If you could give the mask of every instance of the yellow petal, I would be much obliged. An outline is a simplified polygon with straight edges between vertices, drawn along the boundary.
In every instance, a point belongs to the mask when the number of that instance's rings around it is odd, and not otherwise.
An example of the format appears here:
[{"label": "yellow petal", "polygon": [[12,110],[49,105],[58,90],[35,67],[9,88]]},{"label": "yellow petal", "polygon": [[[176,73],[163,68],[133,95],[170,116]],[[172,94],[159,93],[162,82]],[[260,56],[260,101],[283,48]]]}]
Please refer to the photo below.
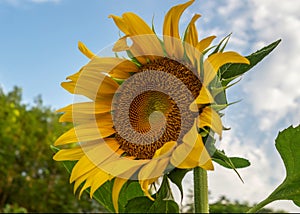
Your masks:
[{"label": "yellow petal", "polygon": [[119,157],[119,155],[116,151],[118,150],[120,146],[118,142],[113,138],[107,138],[106,137],[105,142],[99,142],[97,146],[93,146],[95,147],[93,149],[87,148],[84,145],[83,148],[85,154],[94,165],[96,165],[103,170],[101,167],[101,163],[103,163],[111,158],[111,156],[115,156]]},{"label": "yellow petal", "polygon": [[75,195],[77,189],[78,189],[79,186],[91,176],[93,176],[95,173],[97,168],[94,168],[92,169],[88,172],[82,175],[75,180],[74,185],[73,191]]},{"label": "yellow petal", "polygon": [[62,149],[55,154],[53,158],[54,160],[58,161],[75,160],[79,160],[83,155],[84,157],[84,152],[83,152],[81,147],[77,147],[73,148],[67,149]]},{"label": "yellow petal", "polygon": [[90,51],[83,43],[79,41],[78,43],[78,47],[81,52],[87,57],[90,59],[94,58],[95,56],[95,54]]},{"label": "yellow petal", "polygon": [[220,138],[222,135],[222,130],[223,128],[221,119],[219,115],[216,111],[209,107],[205,107],[202,111],[198,118],[198,126],[201,128],[208,126],[209,127],[218,134],[219,134]]},{"label": "yellow petal", "polygon": [[[84,150],[85,154],[75,165],[73,168],[71,175],[70,180],[71,183],[76,180],[83,175],[96,168],[100,168],[98,165],[107,159],[114,154],[114,150],[115,152],[119,147],[118,143],[110,142],[106,142],[108,143],[101,143],[94,148],[87,151]],[[114,146],[114,148],[112,144],[116,144]]]},{"label": "yellow petal", "polygon": [[124,34],[129,35],[129,34],[126,23],[124,21],[122,17],[117,16],[113,15],[109,15],[109,18],[113,18],[113,20],[117,26]]},{"label": "yellow petal", "polygon": [[213,168],[212,162],[210,157],[207,151],[206,150],[204,145],[202,141],[202,138],[199,134],[195,143],[194,147],[191,149],[189,144],[191,143],[189,142],[185,142],[177,147],[173,153],[171,159],[171,163],[178,168],[185,169],[193,168],[197,166],[199,166],[207,170],[212,170]]},{"label": "yellow petal", "polygon": [[94,173],[90,173],[90,174],[87,179],[86,179],[84,184],[79,193],[79,199],[84,191],[85,190],[90,187],[91,187],[92,183],[95,178],[93,177],[96,175],[96,171],[97,169],[94,171],[92,172]]},{"label": "yellow petal", "polygon": [[96,114],[110,112],[111,110],[111,102],[105,102],[101,103],[97,102],[80,102],[82,103],[78,103],[72,104],[57,110],[57,112],[70,112],[77,113],[92,114]]},{"label": "yellow petal", "polygon": [[99,72],[103,72],[108,73],[111,77],[122,79],[127,78],[131,75],[128,73],[138,71],[138,67],[135,64],[128,60],[114,57],[108,57],[104,58],[96,57],[98,58],[93,58],[84,68],[87,74],[85,75],[89,75],[92,78],[96,78],[95,74],[99,74]]},{"label": "yellow petal", "polygon": [[156,200],[150,195],[152,194],[150,194],[148,189],[150,184],[151,184],[149,179],[145,180],[139,180],[140,185],[142,190],[149,199],[153,201]]},{"label": "yellow petal", "polygon": [[135,172],[135,169],[137,169],[143,165],[149,162],[149,160],[134,160],[124,157],[118,157],[115,155],[111,156],[111,157],[101,164],[99,164],[99,167],[103,170],[107,172],[113,176],[116,177],[120,176],[127,172]]},{"label": "yellow petal", "polygon": [[112,193],[112,197],[114,208],[115,208],[115,212],[118,213],[118,204],[119,194],[123,186],[127,181],[127,179],[120,178],[116,177],[114,181]]},{"label": "yellow petal", "polygon": [[74,182],[76,180],[80,177],[89,172],[98,166],[94,165],[87,156],[83,156],[75,165],[72,170],[70,178],[70,183]]},{"label": "yellow petal", "polygon": [[101,139],[109,136],[115,133],[114,127],[110,126],[97,127],[97,125],[93,124],[83,124],[71,129],[62,135],[56,140],[54,144],[55,146],[67,144],[75,142],[96,140],[97,139]]},{"label": "yellow petal", "polygon": [[196,119],[191,129],[187,132],[183,138],[183,144],[181,144],[173,151],[171,159],[171,163],[176,167],[183,161],[184,161],[190,152],[193,148],[193,147],[198,146],[197,144],[198,132],[196,124]]},{"label": "yellow petal", "polygon": [[[208,89],[207,89],[205,85],[202,85],[201,89],[198,96],[194,102],[197,104],[206,104],[213,103],[214,101],[214,100],[211,94]],[[198,111],[198,109],[195,110]]]},{"label": "yellow petal", "polygon": [[156,178],[162,176],[164,171],[166,168],[169,162],[170,157],[166,158],[160,159],[153,159],[148,163],[143,166],[140,171],[138,177],[139,180],[146,180]]},{"label": "yellow petal", "polygon": [[174,141],[170,141],[170,142],[165,143],[160,149],[156,150],[155,155],[154,153],[153,159],[160,157],[160,158],[163,157],[168,156],[172,151],[177,144],[178,143]]},{"label": "yellow petal", "polygon": [[96,190],[102,186],[105,182],[111,179],[111,176],[105,172],[100,169],[98,169],[98,171],[94,178],[92,184],[91,183],[90,195],[91,199]]},{"label": "yellow petal", "polygon": [[163,56],[163,50],[159,40],[155,34],[149,26],[137,15],[131,12],[126,12],[128,13],[124,13],[122,18],[117,16],[111,16],[114,20],[119,29],[123,31],[127,35],[124,37],[115,44],[113,51],[119,51],[128,50],[128,46],[125,38],[129,36],[133,42],[133,44],[129,49],[135,57],[141,56],[139,60],[138,60],[141,64],[145,64],[147,61],[145,58],[146,55],[150,60],[155,60],[157,56]]},{"label": "yellow petal", "polygon": [[195,47],[196,47],[196,46],[198,42],[198,33],[195,25],[195,21],[200,17],[202,16],[199,14],[195,14],[191,20],[187,28],[184,40],[184,42],[186,42],[191,45]]},{"label": "yellow petal", "polygon": [[183,48],[182,44],[180,40],[179,30],[179,26],[178,28],[180,18],[185,9],[191,5],[194,1],[195,0],[193,0],[186,2],[187,3],[177,5],[171,8],[165,16],[164,21],[163,28],[164,42],[166,50],[169,56],[173,57],[173,56],[177,58],[177,59],[181,59],[183,56],[184,51]]},{"label": "yellow petal", "polygon": [[[68,77],[68,79],[74,79],[69,82],[64,82],[60,85],[68,91],[73,94],[80,94],[85,96],[93,100],[99,99],[108,95],[113,95],[119,86],[114,80],[107,76],[107,72],[106,74],[102,72],[95,67],[95,61],[93,60],[80,70],[80,72],[75,74],[74,76]],[[112,69],[111,73],[112,72],[118,72],[118,67],[121,63],[125,63],[125,61],[120,62],[118,59],[117,65],[111,65]],[[130,76],[130,74],[122,71],[122,73],[117,74],[127,74],[124,76]],[[103,69],[104,66],[99,66],[99,69]],[[103,63],[105,63],[105,60],[99,60]],[[132,64],[134,63],[130,63],[130,65]]]},{"label": "yellow petal", "polygon": [[80,75],[81,75],[83,68],[81,68],[80,71],[76,72],[76,73],[71,75],[66,78],[68,80],[70,80],[76,82]]},{"label": "yellow petal", "polygon": [[59,122],[72,122],[78,124],[89,123],[97,122],[98,126],[104,126],[111,125],[113,124],[112,120],[112,116],[110,112],[97,114],[86,114],[78,112],[73,112],[67,111],[59,118]]},{"label": "yellow petal", "polygon": [[131,12],[126,12],[128,13],[124,13],[123,16],[124,23],[126,23],[127,28],[129,32],[130,36],[140,35],[149,34],[154,34],[154,33],[150,27],[145,23],[143,19],[142,19],[137,15]]},{"label": "yellow petal", "polygon": [[186,54],[191,62],[192,66],[193,65],[195,64],[195,60],[199,59],[201,57],[196,58],[196,48],[195,48],[198,42],[198,35],[197,30],[195,25],[195,21],[201,16],[199,14],[195,14],[189,24],[186,31],[184,41],[185,42],[184,45]]},{"label": "yellow petal", "polygon": [[137,15],[133,13],[129,12],[123,14],[124,21],[128,27],[129,35],[133,42],[133,45],[131,49],[133,52],[134,56],[146,56],[151,60],[155,60],[157,55],[158,56],[163,56],[163,50],[160,41],[150,27]]},{"label": "yellow petal", "polygon": [[[92,84],[82,84],[84,82],[80,81],[79,81],[78,85],[77,83],[72,81],[70,82],[62,82],[61,85],[64,89],[68,91],[69,93],[82,95],[94,101],[99,100],[106,100],[110,98],[112,100],[114,93],[111,93],[108,91],[103,90],[102,88],[105,88],[105,82],[103,82],[103,84],[99,89],[99,84],[94,81],[90,82]],[[89,87],[88,85],[89,85],[91,86]]]},{"label": "yellow petal", "polygon": [[206,85],[207,85],[213,80],[217,73],[220,67],[225,64],[230,63],[239,63],[250,64],[249,60],[246,58],[235,52],[226,52],[222,53],[216,53],[209,56],[204,62],[204,77],[203,84]]},{"label": "yellow petal", "polygon": [[130,48],[127,43],[127,40],[128,36],[125,36],[121,38],[114,44],[114,46],[112,50],[115,52],[119,52],[129,50]]},{"label": "yellow petal", "polygon": [[209,47],[212,42],[216,37],[217,36],[210,36],[208,37],[203,39],[199,42],[198,43],[196,46],[196,48],[197,48],[199,52],[203,52],[205,49]]}]

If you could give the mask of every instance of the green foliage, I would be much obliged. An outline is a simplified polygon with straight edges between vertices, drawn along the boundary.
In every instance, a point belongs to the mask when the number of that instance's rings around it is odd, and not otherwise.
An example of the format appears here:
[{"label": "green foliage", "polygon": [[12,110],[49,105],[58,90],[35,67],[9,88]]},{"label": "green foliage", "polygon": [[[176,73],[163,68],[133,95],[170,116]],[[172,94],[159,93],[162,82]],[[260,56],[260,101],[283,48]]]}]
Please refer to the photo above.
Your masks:
[{"label": "green foliage", "polygon": [[279,134],[276,140],[276,145],[275,143],[277,149],[280,154],[286,168],[286,177],[282,184],[274,191],[270,197],[276,200],[286,200],[284,199],[292,200],[296,205],[300,206],[299,201],[300,203],[300,170],[299,172],[300,166],[300,126],[294,128],[291,126],[283,131],[279,133]]},{"label": "green foliage", "polygon": [[168,179],[165,175],[164,177],[161,186],[157,193],[151,197],[155,198],[155,201],[150,200],[149,198],[145,196],[141,197],[137,197],[130,200],[128,202],[125,209],[125,213],[179,213],[179,207],[175,201],[172,198],[171,192]]},{"label": "green foliage", "polygon": [[229,157],[227,158],[223,160],[224,159],[220,159],[214,158],[213,160],[217,163],[227,168],[232,169],[233,167],[236,168],[244,168],[250,166],[250,162],[246,159],[238,157]]},{"label": "green foliage", "polygon": [[235,63],[236,64],[229,63],[225,65],[224,65],[220,68],[221,80],[223,86],[227,86],[231,81],[237,78],[248,71],[252,68],[275,49],[281,41],[281,39],[278,40],[265,47],[250,55],[246,57],[250,62],[250,65],[245,64],[241,64]]},{"label": "green foliage", "polygon": [[49,147],[57,138],[57,137],[71,127],[66,124],[62,124],[58,123],[58,115],[51,109],[43,106],[40,96],[35,100],[35,104],[32,106],[22,104],[21,89],[16,87],[14,90],[6,94],[0,89],[0,141],[1,145],[0,152],[0,212],[22,212],[26,210],[29,212],[83,212],[102,211],[103,209],[96,203],[85,196],[80,202],[72,193],[73,186],[68,183],[68,175],[62,165],[52,160],[53,153]]},{"label": "green foliage", "polygon": [[[210,213],[244,213],[252,206],[247,202],[240,202],[236,200],[237,201],[231,201],[224,196],[221,196],[219,200],[214,203],[210,204]],[[262,213],[285,213],[285,211],[283,210],[276,210],[268,208],[263,208],[263,209],[259,211]]]},{"label": "green foliage", "polygon": [[276,200],[291,200],[298,206],[300,206],[300,170],[299,172],[300,166],[300,125],[295,128],[291,126],[279,133],[276,139],[276,148],[280,154],[285,166],[286,170],[286,177],[284,180],[269,197],[265,200],[269,203]]},{"label": "green foliage", "polygon": [[188,171],[191,171],[187,169],[180,169],[176,168],[174,169],[167,175],[170,180],[178,187],[181,193],[181,201],[183,198],[183,192],[182,181]]},{"label": "green foliage", "polygon": [[[209,208],[210,213],[244,213],[252,207],[252,205],[245,201],[241,202],[237,200],[233,201],[229,200],[226,196],[221,196],[216,202],[212,203],[210,203]],[[189,189],[188,199],[188,203],[184,205],[181,209],[182,214],[183,213],[190,213],[194,212],[193,195],[192,191],[193,190]],[[286,213],[286,211],[282,210],[276,210],[269,208],[264,208],[260,210],[260,213]]]}]

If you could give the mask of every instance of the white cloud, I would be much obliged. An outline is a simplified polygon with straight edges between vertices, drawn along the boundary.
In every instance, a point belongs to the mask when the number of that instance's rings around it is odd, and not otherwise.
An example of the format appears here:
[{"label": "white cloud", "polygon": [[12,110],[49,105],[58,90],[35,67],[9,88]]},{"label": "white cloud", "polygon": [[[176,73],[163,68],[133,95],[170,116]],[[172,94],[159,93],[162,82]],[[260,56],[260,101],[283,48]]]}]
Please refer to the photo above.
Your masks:
[{"label": "white cloud", "polygon": [[[260,202],[264,199],[281,183],[285,176],[285,170],[282,161],[276,151],[274,144],[267,143],[263,143],[259,146],[257,146],[254,139],[246,139],[240,140],[234,132],[226,132],[222,141],[218,146],[226,151],[229,156],[234,156],[243,157],[249,159],[251,163],[251,166],[247,168],[238,170],[244,181],[243,184],[233,170],[226,169],[214,163],[216,169],[208,174],[209,189],[211,193],[210,201],[213,202],[217,200],[222,195],[224,195],[232,201],[237,199],[241,202],[246,201],[251,203],[251,204]],[[292,212],[299,211],[299,208],[294,205],[291,201],[279,201],[281,202],[271,203],[268,207],[276,209],[283,209]],[[192,173],[189,173],[184,180],[184,186],[185,196],[188,192],[188,189],[193,188],[192,184],[193,177]],[[236,126],[234,130],[239,129]],[[271,154],[276,154],[275,156]]]},{"label": "white cloud", "polygon": [[[271,57],[267,58],[265,63],[261,65],[249,81],[244,84],[244,90],[246,94],[250,99],[250,103],[252,104],[254,113],[261,118],[261,122],[260,126],[261,130],[268,130],[272,128],[284,118],[289,117],[292,123],[300,123],[300,117],[298,107],[300,104],[300,89],[299,85],[300,75],[299,71],[300,69],[299,55],[300,43],[299,39],[300,33],[300,17],[295,8],[300,8],[300,2],[291,1],[287,1],[283,4],[276,4],[272,1],[263,1],[253,0],[254,8],[256,12],[252,19],[252,27],[260,41],[256,42],[261,44],[265,41],[271,41],[278,38],[282,38],[281,44],[274,52]],[[293,120],[296,116],[298,120]]]},{"label": "white cloud", "polygon": [[[300,1],[287,0],[278,4],[271,0],[251,0],[247,1],[233,0],[223,0],[219,1],[201,1],[188,12],[184,14],[185,20],[189,20],[194,11],[200,12],[202,16],[197,23],[199,33],[201,37],[212,35],[218,36],[218,41],[229,33],[233,32],[227,48],[241,53],[245,55],[255,51],[280,38],[282,42],[275,50],[251,71],[245,75],[240,83],[233,90],[235,100],[243,99],[242,103],[230,107],[232,116],[227,125],[232,128],[230,135],[221,142],[220,147],[230,154],[249,158],[252,163],[251,167],[240,171],[245,181],[245,185],[241,183],[233,172],[217,167],[215,172],[210,173],[209,180],[212,193],[216,197],[223,194],[231,198],[257,202],[263,199],[280,183],[284,176],[284,168],[279,156],[276,151],[273,143],[277,132],[292,124],[296,125],[300,123],[300,63],[299,59],[300,41],[300,16],[299,11]],[[278,202],[270,204],[273,207],[282,208],[292,212],[300,211],[292,202]],[[189,181],[185,184],[190,184],[192,179],[190,175]]]},{"label": "white cloud", "polygon": [[244,77],[242,85],[243,96],[247,105],[251,106],[253,114],[260,120],[259,127],[261,131],[266,131],[275,128],[284,120],[288,120],[295,125],[300,123],[300,116],[298,108],[300,105],[300,89],[299,85],[300,77],[300,63],[299,58],[300,42],[299,38],[300,34],[300,15],[297,8],[300,8],[300,1],[288,0],[276,5],[273,0],[253,0],[249,1],[229,0],[217,1],[219,2],[204,1],[198,4],[184,15],[184,20],[189,20],[194,11],[200,12],[203,16],[199,20],[197,24],[201,37],[212,35],[217,35],[219,40],[231,32],[233,33],[230,41],[227,47],[230,50],[234,50],[246,55],[251,53],[280,38],[283,40],[274,51]]}]

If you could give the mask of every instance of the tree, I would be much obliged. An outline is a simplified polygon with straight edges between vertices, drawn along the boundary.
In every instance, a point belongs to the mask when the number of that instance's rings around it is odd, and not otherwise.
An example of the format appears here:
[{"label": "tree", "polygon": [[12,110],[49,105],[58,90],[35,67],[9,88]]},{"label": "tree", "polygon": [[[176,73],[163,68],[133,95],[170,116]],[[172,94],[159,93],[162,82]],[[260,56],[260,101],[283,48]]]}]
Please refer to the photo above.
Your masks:
[{"label": "tree", "polygon": [[[210,203],[209,209],[210,213],[244,213],[248,211],[252,206],[247,202],[241,202],[237,200],[233,201],[231,201],[225,196],[221,196],[216,202],[212,203]],[[193,192],[190,188],[188,195],[187,193],[188,201],[182,208],[181,211],[186,213],[190,213],[194,212],[193,193]],[[268,208],[264,208],[259,211],[259,213],[286,213],[286,211],[282,210],[276,210]]]}]

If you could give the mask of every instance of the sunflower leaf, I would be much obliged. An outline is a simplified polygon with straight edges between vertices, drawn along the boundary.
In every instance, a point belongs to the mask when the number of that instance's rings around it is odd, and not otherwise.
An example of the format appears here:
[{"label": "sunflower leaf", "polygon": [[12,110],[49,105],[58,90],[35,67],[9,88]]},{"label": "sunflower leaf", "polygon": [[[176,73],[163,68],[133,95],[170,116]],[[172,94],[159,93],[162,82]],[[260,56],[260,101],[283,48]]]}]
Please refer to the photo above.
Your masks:
[{"label": "sunflower leaf", "polygon": [[[243,158],[237,157],[228,157],[228,160],[229,158],[232,164],[233,164],[235,168],[244,168],[250,166],[250,164],[249,160]],[[223,159],[213,158],[213,162],[214,161],[220,165],[226,168],[232,169],[232,166],[229,161],[224,161]]]},{"label": "sunflower leaf", "polygon": [[[250,165],[250,162],[245,159],[242,162],[241,160],[242,158],[237,159],[239,160],[237,164],[236,157],[232,158],[226,156],[224,152],[217,149],[216,148],[212,156],[212,160],[224,167],[229,168],[234,170],[234,171],[238,176],[242,182],[244,182],[242,178],[236,169],[246,167]],[[235,163],[232,162],[235,161]]]},{"label": "sunflower leaf", "polygon": [[174,169],[168,174],[168,178],[177,186],[181,193],[181,201],[183,198],[183,192],[182,181],[188,171],[191,171],[187,169],[182,169],[176,168]]},{"label": "sunflower leaf", "polygon": [[163,179],[162,183],[159,190],[158,191],[155,195],[154,198],[156,198],[156,202],[157,201],[163,200],[169,198],[170,194],[170,189],[169,182],[166,176],[164,176]]},{"label": "sunflower leaf", "polygon": [[144,192],[143,192],[139,183],[140,182],[134,181],[130,182],[128,182],[127,185],[124,185],[120,193],[119,198],[119,211],[120,213],[125,212],[126,208],[126,207],[128,203],[131,199],[139,197],[144,196]]},{"label": "sunflower leaf", "polygon": [[129,200],[127,204],[124,212],[127,213],[148,213],[151,206],[153,206],[154,202],[149,199],[148,197],[144,196],[142,197],[137,197],[130,200]]},{"label": "sunflower leaf", "polygon": [[300,170],[299,172],[300,166],[300,125],[295,128],[291,126],[279,133],[275,141],[276,142],[275,146],[281,157],[284,163],[286,170],[286,177],[282,184],[278,186],[276,190],[268,198],[273,201],[278,200],[291,200],[298,206],[300,206]]},{"label": "sunflower leaf", "polygon": [[222,85],[225,86],[234,79],[240,76],[251,69],[253,67],[276,48],[281,41],[281,39],[278,40],[265,47],[246,57],[250,62],[250,65],[244,64],[234,63],[230,63],[223,65],[220,69]]},{"label": "sunflower leaf", "polygon": [[171,200],[158,200],[160,201],[155,201],[153,205],[152,205],[148,211],[148,213],[179,213],[179,207],[177,203],[175,201]]}]

